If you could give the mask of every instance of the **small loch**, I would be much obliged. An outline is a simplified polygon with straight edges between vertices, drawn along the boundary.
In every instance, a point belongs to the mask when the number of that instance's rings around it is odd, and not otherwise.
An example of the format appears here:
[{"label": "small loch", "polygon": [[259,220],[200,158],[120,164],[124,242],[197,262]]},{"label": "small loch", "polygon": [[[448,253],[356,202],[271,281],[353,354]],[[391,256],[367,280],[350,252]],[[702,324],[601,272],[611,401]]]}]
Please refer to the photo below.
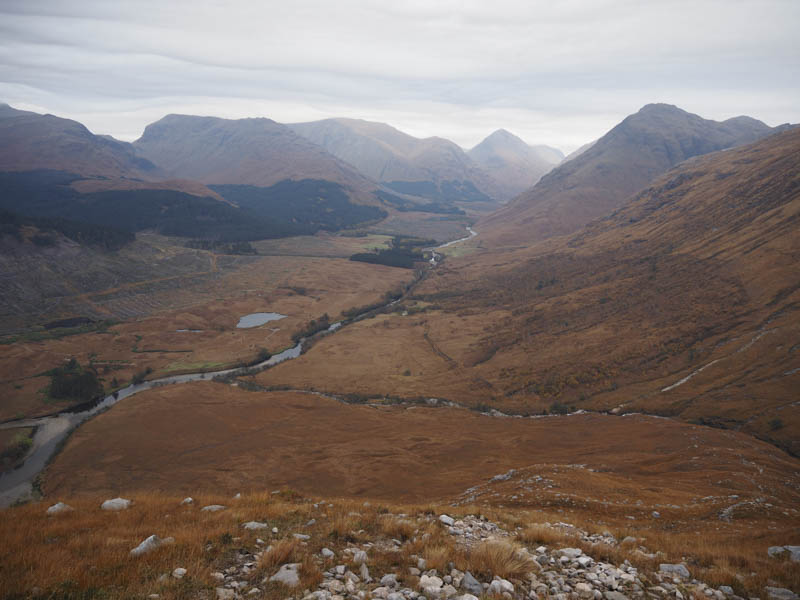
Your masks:
[{"label": "small loch", "polygon": [[270,312],[268,313],[252,313],[241,317],[237,325],[237,328],[250,328],[257,327],[269,322],[279,320],[284,318],[287,316],[279,313]]}]

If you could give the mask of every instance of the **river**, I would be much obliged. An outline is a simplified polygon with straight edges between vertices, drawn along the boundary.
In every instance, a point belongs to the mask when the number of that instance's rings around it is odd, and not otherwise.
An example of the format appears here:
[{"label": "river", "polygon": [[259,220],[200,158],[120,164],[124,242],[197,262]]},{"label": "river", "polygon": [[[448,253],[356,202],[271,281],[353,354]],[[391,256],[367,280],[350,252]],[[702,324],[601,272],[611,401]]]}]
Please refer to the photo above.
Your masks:
[{"label": "river", "polygon": [[[165,377],[127,386],[104,398],[89,408],[72,412],[68,410],[52,416],[13,421],[0,424],[0,429],[24,428],[31,427],[35,428],[32,445],[24,461],[19,467],[0,476],[0,507],[6,507],[18,502],[33,498],[33,483],[62,445],[71,432],[86,421],[100,412],[108,409],[118,402],[140,392],[164,385],[179,384],[210,379],[217,376],[229,374],[240,369],[228,369],[214,372],[195,373]],[[298,344],[262,362],[248,367],[254,369],[265,368],[300,356],[305,339],[301,339]],[[435,267],[440,257],[435,251],[472,238],[478,234],[470,227],[466,227],[469,235],[425,250],[432,252],[431,264]],[[342,326],[343,322],[335,322],[325,332],[332,333]]]}]

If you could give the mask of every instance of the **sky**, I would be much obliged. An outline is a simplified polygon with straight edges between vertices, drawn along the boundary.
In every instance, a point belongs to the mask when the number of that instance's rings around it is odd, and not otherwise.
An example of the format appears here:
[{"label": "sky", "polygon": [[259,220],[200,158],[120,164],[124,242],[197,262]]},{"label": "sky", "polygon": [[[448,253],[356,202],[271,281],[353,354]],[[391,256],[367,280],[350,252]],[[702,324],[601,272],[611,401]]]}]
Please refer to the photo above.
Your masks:
[{"label": "sky", "polygon": [[497,128],[505,128],[531,144],[547,144],[568,152],[599,136],[647,103],[666,102],[715,121],[746,114],[772,125],[800,120],[800,0],[409,0],[259,0],[139,0],[0,0],[0,100],[15,107],[79,120],[94,132],[129,141],[137,139],[146,125],[172,112],[230,118],[267,117],[286,124],[342,116],[385,122],[418,137],[438,135],[469,149]]}]

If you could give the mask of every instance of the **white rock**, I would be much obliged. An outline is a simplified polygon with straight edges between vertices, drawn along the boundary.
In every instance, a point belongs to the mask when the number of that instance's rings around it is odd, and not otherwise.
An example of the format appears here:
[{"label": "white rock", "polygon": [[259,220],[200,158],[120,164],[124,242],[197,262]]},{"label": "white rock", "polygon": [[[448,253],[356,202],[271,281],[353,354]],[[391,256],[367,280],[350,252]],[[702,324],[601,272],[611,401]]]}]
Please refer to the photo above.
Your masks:
[{"label": "white rock", "polygon": [[296,533],[292,536],[296,539],[302,541],[306,541],[310,539],[310,536],[305,534]]},{"label": "white rock", "polygon": [[58,502],[47,509],[46,514],[49,515],[54,515],[74,510],[72,507],[62,502]]},{"label": "white rock", "polygon": [[453,518],[445,514],[443,514],[439,516],[439,521],[448,526],[453,526],[455,522]]},{"label": "white rock", "polygon": [[273,527],[271,531],[273,534],[277,534],[278,533],[278,529],[277,527]]},{"label": "white rock", "polygon": [[353,564],[360,565],[366,563],[368,559],[366,551],[361,550],[357,550],[353,555]]},{"label": "white rock", "polygon": [[321,550],[320,554],[326,559],[330,559],[335,557],[335,553],[331,550],[326,547]]},{"label": "white rock", "polygon": [[219,582],[224,581],[224,574],[220,572],[212,572],[211,575],[212,578]]},{"label": "white rock", "polygon": [[136,557],[147,553],[158,548],[162,543],[162,542],[157,535],[151,535],[140,543],[139,545],[130,551],[130,555]]},{"label": "white rock", "polygon": [[181,579],[186,575],[187,571],[187,569],[179,567],[179,568],[174,569],[172,573],[172,576],[177,579]]},{"label": "white rock", "polygon": [[449,584],[446,584],[442,589],[442,594],[444,598],[450,598],[458,594],[456,588]]},{"label": "white rock", "polygon": [[204,512],[215,512],[223,510],[225,510],[227,507],[223,505],[213,504],[212,505],[208,505],[202,508],[201,511]]},{"label": "white rock", "polygon": [[360,566],[359,574],[363,582],[368,583],[372,581],[367,565],[363,562]]},{"label": "white rock", "polygon": [[192,497],[186,497],[181,501],[180,505],[189,505],[193,504],[194,501]]},{"label": "white rock", "polygon": [[594,590],[592,586],[584,582],[580,582],[575,585],[575,590],[581,597],[588,598],[594,596]]},{"label": "white rock", "polygon": [[799,596],[790,590],[785,588],[771,587],[768,586],[764,588],[767,594],[767,598],[770,600],[797,600]]},{"label": "white rock", "polygon": [[590,565],[593,561],[592,557],[586,556],[582,556],[578,557],[577,561],[581,567],[585,568]]},{"label": "white rock", "polygon": [[480,600],[476,596],[467,593],[457,597],[456,600]]},{"label": "white rock", "polygon": [[269,580],[271,582],[278,582],[290,587],[296,587],[300,584],[298,572],[300,565],[299,563],[283,564],[279,569]]},{"label": "white rock", "polygon": [[119,497],[115,498],[104,501],[101,505],[101,510],[112,511],[119,511],[128,509],[133,501]]},{"label": "white rock", "polygon": [[234,600],[235,596],[235,592],[233,589],[229,589],[218,587],[216,589],[217,600]]},{"label": "white rock", "polygon": [[436,576],[422,575],[419,581],[419,588],[425,590],[429,588],[434,588],[438,590],[442,587],[443,583],[442,579]]},{"label": "white rock", "polygon": [[266,523],[254,521],[250,521],[242,525],[245,530],[259,530],[268,528],[268,525]]}]

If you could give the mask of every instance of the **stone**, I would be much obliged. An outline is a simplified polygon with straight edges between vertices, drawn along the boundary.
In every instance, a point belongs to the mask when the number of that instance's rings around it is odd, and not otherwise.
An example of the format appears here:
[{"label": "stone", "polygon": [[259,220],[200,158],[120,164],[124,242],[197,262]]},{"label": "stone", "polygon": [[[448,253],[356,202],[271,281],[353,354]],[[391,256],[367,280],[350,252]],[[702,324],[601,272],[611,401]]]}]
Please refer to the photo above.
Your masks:
[{"label": "stone", "polygon": [[323,557],[327,559],[331,559],[335,557],[335,553],[327,547],[322,549],[320,553]]},{"label": "stone", "polygon": [[224,581],[224,574],[220,572],[211,572],[211,577],[217,581],[220,582]]},{"label": "stone", "polygon": [[444,598],[450,598],[458,594],[456,588],[449,584],[446,584],[442,589],[442,594]]},{"label": "stone", "polygon": [[771,587],[768,586],[764,588],[766,592],[768,600],[798,600],[798,595],[790,590],[785,588]]},{"label": "stone", "polygon": [[476,596],[471,594],[464,594],[462,595],[457,597],[456,600],[478,600],[480,599]]},{"label": "stone", "polygon": [[453,518],[445,514],[443,514],[439,516],[439,521],[448,526],[453,526],[455,522]]},{"label": "stone", "polygon": [[603,594],[605,600],[629,600],[627,596],[619,592],[615,591],[605,591]]},{"label": "stone", "polygon": [[193,504],[194,501],[192,497],[186,497],[181,501],[180,505],[189,505]]},{"label": "stone", "polygon": [[638,541],[637,538],[630,536],[626,536],[621,542],[621,544],[625,545],[630,544],[637,544]]},{"label": "stone", "polygon": [[489,584],[488,593],[491,595],[499,596],[507,593],[513,595],[514,593],[514,587],[512,583],[507,580],[497,577]]},{"label": "stone", "polygon": [[217,587],[215,591],[216,591],[217,600],[234,600],[235,596],[235,591],[232,589],[228,589],[221,587]]},{"label": "stone", "polygon": [[365,563],[361,563],[360,568],[359,574],[362,581],[368,583],[372,581],[367,565]]},{"label": "stone", "polygon": [[663,563],[659,565],[659,571],[667,574],[674,575],[673,574],[686,579],[690,578],[690,573],[684,564],[669,564]]},{"label": "stone", "polygon": [[130,551],[130,556],[136,557],[145,554],[154,550],[161,546],[162,540],[156,535],[151,535],[140,543],[139,545]]},{"label": "stone", "polygon": [[360,565],[366,563],[368,559],[366,552],[362,550],[357,550],[353,555],[353,563],[356,565]]},{"label": "stone", "polygon": [[225,510],[227,507],[223,505],[213,504],[212,505],[208,505],[202,508],[201,511],[204,512],[215,512],[223,510]]},{"label": "stone", "polygon": [[660,518],[661,515],[660,514],[658,511],[653,511],[651,514],[653,518],[657,518],[656,519]]},{"label": "stone", "polygon": [[271,531],[274,534],[278,534],[278,530],[279,531],[277,527],[273,527]]},{"label": "stone", "polygon": [[179,568],[174,569],[172,573],[172,576],[177,579],[181,579],[186,575],[187,571],[187,569],[179,567]]},{"label": "stone", "polygon": [[101,509],[107,511],[119,511],[128,509],[131,505],[133,501],[119,497],[115,498],[104,501],[101,505]]},{"label": "stone", "polygon": [[585,556],[582,556],[578,557],[577,561],[582,568],[585,568],[592,564],[593,560],[591,557],[583,555]]},{"label": "stone", "polygon": [[250,521],[242,525],[245,530],[259,530],[268,528],[268,525],[266,523],[254,521]]},{"label": "stone", "polygon": [[429,588],[434,588],[438,591],[443,585],[443,580],[437,576],[421,575],[419,582],[419,588],[423,590],[427,590]]},{"label": "stone", "polygon": [[69,512],[74,510],[72,507],[62,502],[58,502],[47,509],[46,514],[51,516],[54,515],[66,512]]},{"label": "stone", "polygon": [[480,582],[478,582],[470,572],[466,572],[463,577],[461,583],[461,587],[468,595],[472,595],[480,597],[484,591],[482,586]]},{"label": "stone", "polygon": [[397,578],[397,574],[385,574],[380,580],[380,585],[386,587],[394,588],[398,585]]},{"label": "stone", "polygon": [[300,584],[298,573],[300,565],[299,563],[283,564],[276,573],[268,579],[271,582],[276,582],[281,583],[289,587],[296,587]]},{"label": "stone", "polygon": [[557,551],[563,557],[570,559],[576,559],[583,554],[582,550],[577,548],[564,548]]},{"label": "stone", "polygon": [[293,536],[296,539],[302,541],[306,541],[310,539],[310,536],[306,534],[295,533]]},{"label": "stone", "polygon": [[594,596],[594,588],[586,582],[580,582],[575,585],[575,590],[581,597],[585,598],[589,598]]},{"label": "stone", "polygon": [[723,585],[719,587],[719,591],[727,595],[734,595],[734,590],[729,586]]}]

